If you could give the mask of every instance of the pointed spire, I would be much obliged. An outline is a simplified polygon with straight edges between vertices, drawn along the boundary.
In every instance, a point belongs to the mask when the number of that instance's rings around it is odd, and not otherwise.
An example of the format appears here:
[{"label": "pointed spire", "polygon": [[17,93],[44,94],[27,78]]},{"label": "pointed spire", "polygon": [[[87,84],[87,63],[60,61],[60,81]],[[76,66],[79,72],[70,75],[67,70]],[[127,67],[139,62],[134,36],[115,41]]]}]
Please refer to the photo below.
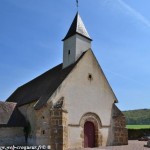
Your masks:
[{"label": "pointed spire", "polygon": [[87,31],[81,18],[78,12],[77,13],[73,21],[67,34],[63,40],[63,41],[76,34],[78,34],[92,41],[92,40],[89,35]]}]

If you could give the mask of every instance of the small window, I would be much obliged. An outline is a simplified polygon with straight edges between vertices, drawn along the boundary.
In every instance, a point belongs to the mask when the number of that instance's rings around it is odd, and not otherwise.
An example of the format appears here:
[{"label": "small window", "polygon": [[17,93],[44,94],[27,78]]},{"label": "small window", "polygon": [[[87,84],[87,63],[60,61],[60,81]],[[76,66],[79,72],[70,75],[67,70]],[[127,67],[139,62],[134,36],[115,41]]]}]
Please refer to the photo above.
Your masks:
[{"label": "small window", "polygon": [[44,115],[43,117],[42,115],[42,119],[45,119]]},{"label": "small window", "polygon": [[43,136],[45,134],[45,130],[43,130],[42,132]]},{"label": "small window", "polygon": [[92,74],[90,74],[89,73],[88,78],[90,81],[93,80]]},{"label": "small window", "polygon": [[68,50],[68,55],[70,55],[70,50]]}]

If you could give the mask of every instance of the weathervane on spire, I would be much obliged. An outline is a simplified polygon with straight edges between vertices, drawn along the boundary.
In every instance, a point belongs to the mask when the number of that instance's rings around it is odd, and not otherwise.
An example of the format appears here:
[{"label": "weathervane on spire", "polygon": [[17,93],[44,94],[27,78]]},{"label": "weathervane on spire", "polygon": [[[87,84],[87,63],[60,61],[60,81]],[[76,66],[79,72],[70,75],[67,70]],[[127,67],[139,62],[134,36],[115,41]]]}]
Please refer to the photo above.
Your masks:
[{"label": "weathervane on spire", "polygon": [[77,11],[78,9],[78,0],[76,0],[76,1]]}]

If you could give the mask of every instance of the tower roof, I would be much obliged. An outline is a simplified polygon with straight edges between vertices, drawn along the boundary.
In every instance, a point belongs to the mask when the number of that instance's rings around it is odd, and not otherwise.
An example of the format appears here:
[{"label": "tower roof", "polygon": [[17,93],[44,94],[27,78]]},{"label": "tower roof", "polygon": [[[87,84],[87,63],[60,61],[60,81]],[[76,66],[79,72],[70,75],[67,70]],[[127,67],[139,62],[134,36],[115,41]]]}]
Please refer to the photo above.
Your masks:
[{"label": "tower roof", "polygon": [[81,18],[78,12],[77,13],[72,23],[68,32],[63,40],[63,41],[76,34],[78,34],[92,41],[92,40],[89,35]]}]

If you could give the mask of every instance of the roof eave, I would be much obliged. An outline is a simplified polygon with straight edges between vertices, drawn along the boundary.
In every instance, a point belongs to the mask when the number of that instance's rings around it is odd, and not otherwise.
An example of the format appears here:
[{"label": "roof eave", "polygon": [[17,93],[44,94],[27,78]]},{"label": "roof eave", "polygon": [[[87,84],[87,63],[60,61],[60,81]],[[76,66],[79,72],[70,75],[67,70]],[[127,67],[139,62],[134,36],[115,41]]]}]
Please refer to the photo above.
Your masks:
[{"label": "roof eave", "polygon": [[67,36],[63,39],[61,40],[64,41],[69,38],[75,35],[76,34],[77,34],[91,41],[94,41],[92,39],[88,37],[83,35],[83,34],[76,32],[75,34],[68,36]]}]

